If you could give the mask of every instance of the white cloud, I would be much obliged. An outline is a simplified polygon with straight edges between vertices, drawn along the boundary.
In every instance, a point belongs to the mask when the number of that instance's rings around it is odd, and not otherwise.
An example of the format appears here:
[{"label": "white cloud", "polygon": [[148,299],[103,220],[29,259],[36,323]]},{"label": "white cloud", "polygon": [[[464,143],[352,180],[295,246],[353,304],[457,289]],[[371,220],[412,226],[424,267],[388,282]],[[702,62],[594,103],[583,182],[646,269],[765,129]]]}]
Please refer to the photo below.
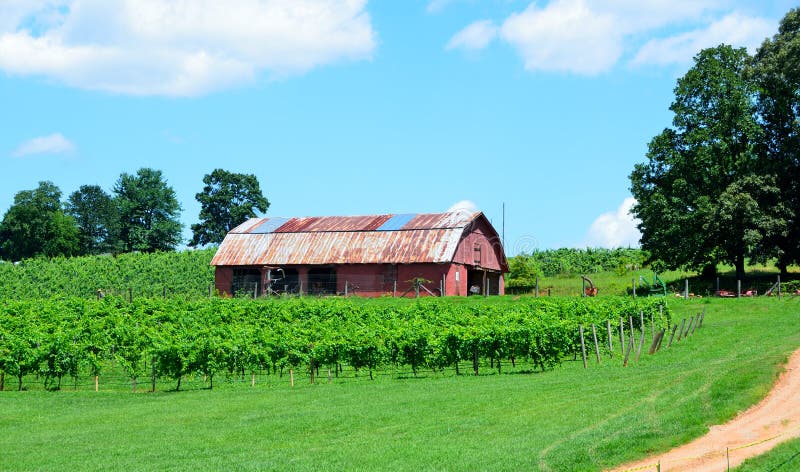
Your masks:
[{"label": "white cloud", "polygon": [[591,75],[607,70],[616,63],[622,53],[621,34],[612,15],[592,10],[584,0],[556,0],[541,9],[532,2],[525,11],[511,15],[502,25],[500,34],[502,38],[516,48],[522,57],[527,70],[565,71]]},{"label": "white cloud", "polygon": [[498,28],[489,20],[477,21],[469,25],[454,35],[449,41],[446,46],[446,50],[457,49],[462,49],[475,51],[483,49],[497,36]]},{"label": "white cloud", "polygon": [[37,137],[29,140],[22,143],[12,152],[12,156],[17,157],[21,157],[40,154],[72,154],[75,150],[75,145],[58,132],[47,136]]},{"label": "white cloud", "polygon": [[[526,70],[537,71],[564,72],[583,75],[595,75],[609,71],[618,64],[633,58],[632,64],[653,63],[663,65],[689,61],[702,48],[724,43],[753,48],[774,31],[777,21],[746,15],[736,11],[734,0],[553,0],[549,1],[530,1],[525,9],[500,21],[499,38],[513,47],[521,57]],[[494,25],[485,20],[471,24],[450,39],[447,48],[461,47],[474,50],[485,47],[496,35],[488,27]],[[651,40],[658,35],[667,36],[663,39]]]},{"label": "white cloud", "polygon": [[765,38],[771,35],[776,29],[775,22],[760,18],[752,18],[736,13],[732,13],[713,23],[704,28],[682,33],[671,37],[651,40],[644,44],[631,62],[636,65],[651,64],[661,65],[690,63],[692,58],[702,49],[715,46],[722,43],[748,48],[752,54]]},{"label": "white cloud", "polygon": [[448,213],[457,212],[466,212],[471,214],[479,211],[477,205],[473,202],[469,200],[462,200],[452,205],[447,211]]},{"label": "white cloud", "polygon": [[[52,19],[52,2],[32,2],[26,11],[18,0],[14,0],[14,22],[0,22],[0,69],[12,74],[44,76],[75,87],[135,95],[189,96],[202,94],[252,81],[262,73],[272,77],[283,77],[306,72],[317,67],[342,61],[369,59],[375,47],[376,40],[369,15],[365,12],[366,0],[195,0],[187,3],[164,0],[62,0],[57,10],[61,15],[57,21]],[[25,26],[30,24],[37,24],[38,32]],[[50,20],[36,21],[49,14]]]},{"label": "white cloud", "polygon": [[612,248],[634,246],[639,246],[639,241],[641,237],[640,231],[636,228],[637,220],[629,213],[636,201],[632,196],[625,199],[621,206],[614,212],[605,213],[596,218],[589,228],[586,238],[585,246],[590,247],[599,247]]},{"label": "white cloud", "polygon": [[430,0],[425,10],[429,13],[438,13],[445,9],[449,4],[453,3],[454,0]]}]

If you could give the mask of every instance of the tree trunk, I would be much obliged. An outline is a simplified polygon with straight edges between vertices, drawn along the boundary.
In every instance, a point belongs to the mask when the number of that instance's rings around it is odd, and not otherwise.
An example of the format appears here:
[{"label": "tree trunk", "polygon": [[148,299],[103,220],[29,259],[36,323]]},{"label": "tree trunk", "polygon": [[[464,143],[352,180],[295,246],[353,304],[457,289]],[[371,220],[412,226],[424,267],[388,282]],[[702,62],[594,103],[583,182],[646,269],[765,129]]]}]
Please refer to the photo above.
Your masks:
[{"label": "tree trunk", "polygon": [[786,262],[785,261],[781,261],[779,260],[776,264],[777,267],[780,271],[780,275],[782,279],[787,279],[788,277],[788,266]]},{"label": "tree trunk", "polygon": [[735,262],[736,276],[737,280],[743,280],[745,276],[745,259],[743,255],[737,255]]}]

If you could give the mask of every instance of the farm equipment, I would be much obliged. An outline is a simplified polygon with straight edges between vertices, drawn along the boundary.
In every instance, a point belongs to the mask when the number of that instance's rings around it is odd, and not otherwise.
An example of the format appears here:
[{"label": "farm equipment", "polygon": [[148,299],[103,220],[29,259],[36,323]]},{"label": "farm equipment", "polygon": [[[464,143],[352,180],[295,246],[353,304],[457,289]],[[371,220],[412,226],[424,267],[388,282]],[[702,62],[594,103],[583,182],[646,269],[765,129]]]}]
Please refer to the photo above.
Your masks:
[{"label": "farm equipment", "polygon": [[654,271],[652,284],[643,276],[641,274],[639,277],[639,289],[644,291],[649,296],[653,295],[658,296],[666,296],[667,292],[667,288],[665,283],[658,276]]},{"label": "farm equipment", "polygon": [[264,293],[267,295],[279,295],[278,291],[274,290],[273,287],[281,286],[277,283],[285,278],[285,274],[283,269],[279,267],[275,267],[265,266],[266,271],[265,276]]},{"label": "farm equipment", "polygon": [[[598,290],[591,279],[585,276],[581,275],[583,282],[583,290],[584,296],[593,297],[597,295]],[[588,282],[588,288],[586,285]]]}]

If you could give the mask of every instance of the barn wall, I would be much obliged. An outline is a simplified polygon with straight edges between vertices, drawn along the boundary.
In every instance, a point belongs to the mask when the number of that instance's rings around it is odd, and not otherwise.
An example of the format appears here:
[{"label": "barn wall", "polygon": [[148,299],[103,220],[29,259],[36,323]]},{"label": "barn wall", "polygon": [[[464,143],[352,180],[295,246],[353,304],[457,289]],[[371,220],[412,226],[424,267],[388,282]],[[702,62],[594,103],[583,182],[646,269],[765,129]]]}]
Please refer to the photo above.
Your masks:
[{"label": "barn wall", "polygon": [[231,295],[231,289],[233,277],[233,270],[231,267],[217,266],[215,268],[215,287],[216,291],[220,294]]},{"label": "barn wall", "polygon": [[[424,285],[438,295],[441,280],[444,275],[446,296],[468,296],[467,271],[472,267],[462,264],[396,264],[397,296],[407,291],[405,297],[414,297],[413,284],[408,281],[419,277],[432,281]],[[337,278],[336,293],[345,294],[345,283],[348,283],[347,294],[368,297],[392,296],[394,286],[392,277],[387,276],[387,264],[354,264],[335,266]],[[233,267],[217,266],[215,270],[215,287],[219,294],[230,295],[233,276]],[[298,270],[304,293],[308,294],[308,270],[316,266],[308,265],[292,265],[283,267]],[[504,295],[504,279],[500,276],[500,293]],[[422,291],[421,295],[428,296],[427,292]]]},{"label": "barn wall", "polygon": [[[441,281],[443,276],[448,275],[450,264],[404,264],[398,265],[398,296],[407,290],[411,289],[414,285],[408,281],[419,277],[432,281],[424,284],[431,291],[438,295]],[[413,288],[405,297],[414,297],[415,295]],[[423,291],[421,295],[429,296],[429,293]]]},{"label": "barn wall", "polygon": [[455,263],[450,265],[447,277],[447,296],[465,296],[468,290],[467,283],[467,267],[462,264],[457,264]]},{"label": "barn wall", "polygon": [[[500,263],[504,258],[502,245],[500,240],[484,220],[478,219],[474,223],[467,234],[462,238],[455,253],[453,262],[471,266],[479,266],[483,268],[499,271],[504,271],[504,263]],[[475,262],[476,259],[474,250],[476,246],[481,248],[480,255],[481,259],[479,264]]]},{"label": "barn wall", "polygon": [[362,296],[371,297],[391,295],[393,287],[392,282],[387,283],[384,279],[384,265],[380,264],[348,264],[336,266],[337,280],[337,293],[345,293],[345,284],[347,284],[347,293]]}]

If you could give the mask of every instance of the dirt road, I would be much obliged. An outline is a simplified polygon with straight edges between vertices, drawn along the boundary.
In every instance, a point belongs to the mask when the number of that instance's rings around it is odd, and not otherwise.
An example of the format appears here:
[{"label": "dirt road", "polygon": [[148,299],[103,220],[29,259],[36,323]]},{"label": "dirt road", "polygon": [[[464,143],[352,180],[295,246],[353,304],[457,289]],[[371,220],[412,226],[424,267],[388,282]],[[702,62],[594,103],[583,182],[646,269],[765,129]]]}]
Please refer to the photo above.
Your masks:
[{"label": "dirt road", "polygon": [[712,426],[707,434],[689,443],[662,454],[616,468],[612,472],[633,471],[656,471],[659,461],[661,466],[661,472],[691,471],[696,472],[717,472],[726,470],[729,459],[731,468],[741,463],[747,458],[762,454],[784,441],[800,436],[800,350],[793,353],[785,366],[785,370],[765,399],[758,404],[743,412],[731,421],[722,425]]}]

